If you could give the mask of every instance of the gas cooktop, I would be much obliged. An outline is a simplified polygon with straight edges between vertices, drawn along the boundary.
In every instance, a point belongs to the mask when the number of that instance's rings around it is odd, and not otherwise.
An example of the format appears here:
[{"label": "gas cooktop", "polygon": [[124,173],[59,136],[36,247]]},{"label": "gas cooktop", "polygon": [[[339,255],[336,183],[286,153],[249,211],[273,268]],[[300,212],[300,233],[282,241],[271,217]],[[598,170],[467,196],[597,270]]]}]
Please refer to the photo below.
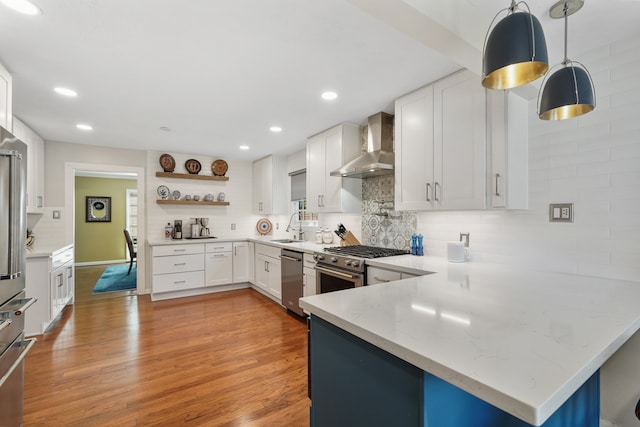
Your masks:
[{"label": "gas cooktop", "polygon": [[358,245],[352,246],[345,246],[324,248],[324,251],[333,254],[345,256],[365,258],[375,258],[399,255],[409,254],[410,250],[405,250],[372,246]]}]

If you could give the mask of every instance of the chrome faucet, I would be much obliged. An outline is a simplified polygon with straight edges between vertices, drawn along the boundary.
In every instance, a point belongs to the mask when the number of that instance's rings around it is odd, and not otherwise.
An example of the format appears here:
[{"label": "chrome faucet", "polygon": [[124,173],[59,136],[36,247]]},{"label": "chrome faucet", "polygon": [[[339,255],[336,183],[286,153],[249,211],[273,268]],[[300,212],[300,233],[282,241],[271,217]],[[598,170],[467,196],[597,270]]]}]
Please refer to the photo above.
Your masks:
[{"label": "chrome faucet", "polygon": [[[304,231],[302,229],[302,222],[299,218],[298,220],[298,224],[299,224],[296,237],[297,240],[303,240]],[[292,228],[292,222],[295,215],[299,215],[301,211],[295,211],[291,216],[288,224],[286,230],[286,232],[290,232]]]}]

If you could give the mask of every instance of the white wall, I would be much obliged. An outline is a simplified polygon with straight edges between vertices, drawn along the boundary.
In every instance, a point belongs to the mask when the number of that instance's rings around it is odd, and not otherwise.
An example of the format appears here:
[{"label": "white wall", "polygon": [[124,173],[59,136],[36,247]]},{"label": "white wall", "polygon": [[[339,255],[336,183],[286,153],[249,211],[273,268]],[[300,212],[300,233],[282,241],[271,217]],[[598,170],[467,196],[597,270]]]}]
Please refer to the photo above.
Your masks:
[{"label": "white wall", "polygon": [[[148,151],[146,158],[147,182],[147,235],[149,240],[155,241],[164,239],[164,228],[169,221],[173,225],[173,220],[183,220],[183,229],[189,224],[194,223],[193,217],[204,217],[209,218],[209,227],[212,235],[219,237],[244,237],[257,235],[256,224],[259,218],[251,214],[252,204],[252,189],[253,163],[244,161],[228,161],[228,170],[226,174],[230,181],[214,181],[156,177],[154,173],[163,171],[158,161],[163,152]],[[183,196],[187,194],[198,195],[203,199],[206,194],[210,193],[217,197],[220,192],[225,192],[225,201],[229,202],[230,206],[190,205],[160,205],[155,202],[158,198],[157,189],[161,185],[166,185],[171,191],[178,190]],[[211,165],[215,158],[203,156],[170,153],[176,161],[176,173],[187,173],[184,169],[185,161],[192,158],[198,160],[202,166],[201,174],[211,175]],[[235,230],[231,229],[231,224],[235,224]]]},{"label": "white wall", "polygon": [[[638,281],[640,276],[640,91],[640,37],[598,48],[575,60],[583,62],[593,76],[598,105],[594,111],[580,118],[558,122],[541,121],[537,118],[535,100],[530,103],[530,138],[529,143],[530,209],[526,211],[422,212],[418,216],[418,231],[425,235],[426,253],[445,256],[446,240],[457,240],[460,232],[471,232],[470,251],[474,261],[487,261],[602,277]],[[603,368],[603,416],[622,426],[638,425],[633,416],[633,406],[640,396],[640,345],[638,336],[618,354],[615,361]],[[573,224],[548,223],[548,203],[574,202],[575,220]]]}]

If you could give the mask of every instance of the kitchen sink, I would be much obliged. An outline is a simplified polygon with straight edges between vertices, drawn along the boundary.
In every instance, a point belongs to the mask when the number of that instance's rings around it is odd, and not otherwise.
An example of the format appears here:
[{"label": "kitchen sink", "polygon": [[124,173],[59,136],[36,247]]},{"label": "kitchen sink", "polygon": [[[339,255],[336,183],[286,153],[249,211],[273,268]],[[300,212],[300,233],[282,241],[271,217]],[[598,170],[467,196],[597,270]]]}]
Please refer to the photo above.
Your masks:
[{"label": "kitchen sink", "polygon": [[280,243],[290,243],[299,242],[298,240],[288,239],[284,238],[286,239],[274,239],[270,240],[271,242]]}]

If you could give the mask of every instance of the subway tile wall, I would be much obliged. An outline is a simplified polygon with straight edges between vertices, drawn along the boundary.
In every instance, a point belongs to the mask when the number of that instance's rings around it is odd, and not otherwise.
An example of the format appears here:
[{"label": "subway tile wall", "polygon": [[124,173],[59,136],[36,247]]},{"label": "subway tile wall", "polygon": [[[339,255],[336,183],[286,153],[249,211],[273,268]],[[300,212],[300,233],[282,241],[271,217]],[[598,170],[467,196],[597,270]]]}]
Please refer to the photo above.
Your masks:
[{"label": "subway tile wall", "polygon": [[[417,214],[417,228],[425,237],[426,253],[442,256],[446,255],[446,241],[458,239],[460,232],[471,232],[470,251],[473,260],[494,262],[616,279],[637,280],[640,276],[640,119],[640,57],[636,54],[640,49],[640,35],[627,40],[598,48],[574,59],[583,63],[592,75],[596,91],[597,106],[594,111],[580,118],[557,122],[538,120],[536,112],[536,100],[530,101],[529,130],[530,208],[525,211],[421,212]],[[574,224],[548,223],[548,204],[558,202],[574,203]]]}]

